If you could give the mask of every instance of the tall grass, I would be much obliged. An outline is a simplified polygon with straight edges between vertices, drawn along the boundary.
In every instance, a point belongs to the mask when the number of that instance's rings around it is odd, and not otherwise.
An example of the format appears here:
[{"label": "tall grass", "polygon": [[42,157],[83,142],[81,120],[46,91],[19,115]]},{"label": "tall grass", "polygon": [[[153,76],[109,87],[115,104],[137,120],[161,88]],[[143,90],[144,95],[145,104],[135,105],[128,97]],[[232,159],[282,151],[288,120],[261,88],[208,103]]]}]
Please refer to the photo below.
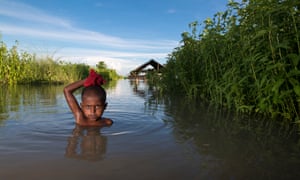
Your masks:
[{"label": "tall grass", "polygon": [[[12,85],[12,84],[45,83],[58,83],[60,84],[73,82],[84,78],[88,76],[90,67],[89,65],[83,64],[70,63],[63,61],[57,61],[50,57],[47,57],[40,59],[35,56],[35,54],[30,54],[26,52],[20,52],[18,49],[17,45],[16,45],[9,49],[4,42],[0,41],[0,83]],[[111,81],[119,79],[121,76],[117,74],[116,70],[108,68],[104,62],[100,61],[96,66],[97,72],[101,74],[107,81]]]},{"label": "tall grass", "polygon": [[0,46],[0,84],[10,84],[8,85],[16,84],[39,83],[66,83],[75,81],[83,78],[87,76],[89,72],[89,66],[84,64],[76,64],[53,60],[50,56],[42,59],[38,59],[34,54],[30,54],[26,52],[19,52],[16,45],[9,49],[7,47],[5,43],[1,41]]},{"label": "tall grass", "polygon": [[228,109],[232,109],[237,112],[248,113],[255,113],[267,117],[277,118],[287,122],[300,123],[300,62],[300,14],[299,10],[300,6],[300,2],[293,0],[244,0],[240,3],[230,1],[225,12],[216,13],[213,18],[206,19],[203,23],[203,30],[198,32],[199,22],[190,23],[191,32],[186,32],[182,34],[182,46],[178,47],[169,55],[165,70],[163,74],[163,83],[162,87],[166,92],[184,93],[188,98],[204,100]]}]

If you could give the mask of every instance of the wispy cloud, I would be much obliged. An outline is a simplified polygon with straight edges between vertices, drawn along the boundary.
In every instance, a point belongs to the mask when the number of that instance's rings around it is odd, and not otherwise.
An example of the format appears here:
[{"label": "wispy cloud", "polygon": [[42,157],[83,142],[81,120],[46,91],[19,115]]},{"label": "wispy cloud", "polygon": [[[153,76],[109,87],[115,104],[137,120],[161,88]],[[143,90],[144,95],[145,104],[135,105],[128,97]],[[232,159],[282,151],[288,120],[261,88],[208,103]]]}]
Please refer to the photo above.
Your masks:
[{"label": "wispy cloud", "polygon": [[71,26],[70,22],[64,19],[50,15],[49,15],[42,11],[38,9],[28,5],[11,1],[1,0],[0,12],[0,16],[1,15],[18,19],[23,20],[41,23],[49,24],[55,26],[69,27]]},{"label": "wispy cloud", "polygon": [[[49,15],[40,10],[25,4],[13,2],[14,1],[7,1],[3,0],[5,1],[1,1],[0,11],[0,15],[23,20],[27,21],[30,25],[30,26],[22,24],[11,24],[9,20],[9,22],[4,22],[0,23],[0,30],[3,34],[18,35],[37,37],[48,39],[56,39],[59,41],[79,41],[92,44],[96,44],[119,48],[123,48],[152,49],[170,49],[170,47],[176,46],[177,41],[163,40],[148,40],[126,39],[97,32],[83,29],[75,27],[68,21],[62,18],[57,17]],[[41,26],[40,23],[48,25],[46,26]],[[37,24],[31,24],[33,23],[39,23]]]},{"label": "wispy cloud", "polygon": [[116,51],[92,49],[76,48],[63,48],[57,52],[61,51],[66,55],[71,56],[73,55],[74,57],[74,51],[82,56],[97,56],[101,55],[103,57],[110,58],[108,57],[116,58],[120,58],[124,59],[131,58],[137,59],[138,58],[143,58],[151,56],[160,57],[160,58],[166,55],[164,54],[166,53],[152,53],[134,52],[128,52],[120,51],[114,50]]},{"label": "wispy cloud", "polygon": [[[74,61],[84,61],[84,63],[92,64],[103,60],[110,66],[114,68],[123,74],[130,69],[141,63],[143,60],[152,58],[163,59],[174,47],[178,46],[178,42],[173,40],[153,39],[131,39],[114,36],[74,26],[69,20],[56,16],[50,15],[43,11],[29,5],[12,1],[1,0],[0,13],[0,30],[1,34],[16,37],[30,37],[33,44],[34,40],[53,42],[57,44],[56,52],[55,56]],[[175,10],[170,9],[168,13],[175,13]],[[96,6],[102,6],[102,3],[97,3]],[[13,23],[20,20],[23,23]],[[64,44],[61,50],[62,45],[58,43]],[[55,50],[55,47],[50,48]]]},{"label": "wispy cloud", "polygon": [[143,64],[143,62],[137,62],[133,60],[129,60],[118,58],[103,57],[100,55],[98,56],[61,56],[60,58],[64,60],[65,61],[70,61],[70,59],[72,59],[71,62],[79,63],[83,63],[88,64],[92,66],[95,66],[99,61],[103,61],[108,67],[116,70],[118,74],[123,75],[125,75],[124,76],[129,74],[129,72],[137,67],[141,64]]},{"label": "wispy cloud", "polygon": [[129,49],[142,50],[170,50],[170,48],[175,47],[178,43],[177,41],[167,40],[156,40],[158,41],[150,40],[124,39],[118,37],[106,35],[98,32],[72,28],[70,29],[49,29],[39,28],[25,27],[21,25],[14,25],[6,23],[0,23],[0,31],[5,34],[16,35],[21,35],[34,37],[38,37],[51,40],[57,39],[55,40],[60,41],[66,41],[78,43],[78,42],[88,44],[100,45],[109,47]]}]

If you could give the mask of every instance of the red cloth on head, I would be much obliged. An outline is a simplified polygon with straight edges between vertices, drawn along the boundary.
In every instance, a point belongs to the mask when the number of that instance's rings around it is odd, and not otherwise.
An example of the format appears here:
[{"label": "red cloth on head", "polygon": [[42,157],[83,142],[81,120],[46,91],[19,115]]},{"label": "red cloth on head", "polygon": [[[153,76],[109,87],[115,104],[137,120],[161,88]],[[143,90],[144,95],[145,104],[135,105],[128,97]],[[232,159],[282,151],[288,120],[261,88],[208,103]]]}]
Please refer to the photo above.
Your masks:
[{"label": "red cloth on head", "polygon": [[100,86],[104,84],[105,84],[106,81],[105,81],[101,75],[96,73],[94,69],[90,69],[90,71],[89,75],[85,81],[84,84],[85,87],[92,86],[97,85],[95,86]]}]

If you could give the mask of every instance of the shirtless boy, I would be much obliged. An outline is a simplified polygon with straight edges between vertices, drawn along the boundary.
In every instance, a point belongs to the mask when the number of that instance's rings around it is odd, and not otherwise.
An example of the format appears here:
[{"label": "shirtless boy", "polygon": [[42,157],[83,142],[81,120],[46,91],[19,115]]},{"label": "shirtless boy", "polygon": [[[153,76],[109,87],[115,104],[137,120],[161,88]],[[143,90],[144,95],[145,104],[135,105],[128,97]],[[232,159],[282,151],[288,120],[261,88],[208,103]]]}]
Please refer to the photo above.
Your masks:
[{"label": "shirtless boy", "polygon": [[[109,126],[114,122],[110,119],[102,117],[103,113],[107,106],[106,99],[106,91],[100,86],[105,82],[100,75],[96,74],[95,70],[91,70],[88,78],[74,82],[68,85],[64,89],[64,94],[67,102],[72,112],[73,112],[76,124],[83,126]],[[73,92],[82,87],[84,85],[81,96],[81,101],[80,106],[73,94]]]}]

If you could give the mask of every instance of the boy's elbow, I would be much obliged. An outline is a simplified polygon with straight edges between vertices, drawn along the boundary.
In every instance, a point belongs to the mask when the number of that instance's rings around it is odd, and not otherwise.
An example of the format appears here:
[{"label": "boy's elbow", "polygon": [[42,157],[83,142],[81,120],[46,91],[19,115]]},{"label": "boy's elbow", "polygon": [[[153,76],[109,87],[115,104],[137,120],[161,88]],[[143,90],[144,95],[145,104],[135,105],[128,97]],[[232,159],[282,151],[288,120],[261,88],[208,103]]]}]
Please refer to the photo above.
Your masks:
[{"label": "boy's elbow", "polygon": [[63,92],[66,93],[67,91],[67,87],[64,87]]},{"label": "boy's elbow", "polygon": [[65,86],[63,90],[64,94],[69,94],[70,92],[69,88],[66,86],[66,88]]}]

